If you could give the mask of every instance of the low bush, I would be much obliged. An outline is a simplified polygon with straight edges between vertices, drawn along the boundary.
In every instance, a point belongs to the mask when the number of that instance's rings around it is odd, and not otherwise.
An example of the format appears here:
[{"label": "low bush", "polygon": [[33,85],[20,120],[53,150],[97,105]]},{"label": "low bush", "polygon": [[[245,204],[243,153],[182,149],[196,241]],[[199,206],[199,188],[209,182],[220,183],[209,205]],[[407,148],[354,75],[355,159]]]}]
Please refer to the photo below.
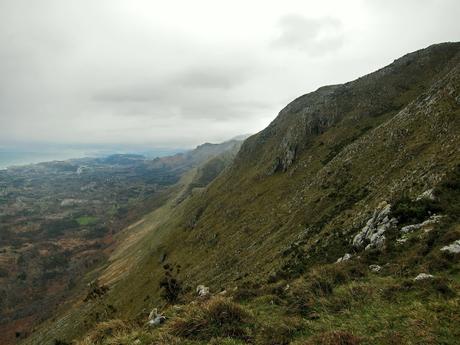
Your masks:
[{"label": "low bush", "polygon": [[406,196],[404,196],[399,199],[395,201],[391,209],[392,216],[395,217],[400,225],[419,223],[423,221],[433,214],[440,212],[441,208],[438,202],[430,199],[425,199],[413,200]]},{"label": "low bush", "polygon": [[203,340],[209,340],[216,337],[226,337],[245,340],[249,337],[250,322],[252,318],[248,312],[241,306],[227,299],[221,297],[217,297],[197,305],[192,305],[185,312],[184,316],[173,321],[169,326],[171,334],[184,338]]},{"label": "low bush", "polygon": [[180,268],[178,265],[175,270],[173,266],[169,264],[163,265],[164,273],[164,277],[160,280],[159,285],[162,290],[161,297],[165,299],[169,303],[173,304],[178,302],[179,298],[183,291],[182,282],[177,278],[176,274],[180,273]]},{"label": "low bush", "polygon": [[89,284],[89,290],[86,297],[85,296],[84,302],[87,302],[92,300],[96,300],[101,298],[109,291],[109,287],[105,285],[99,285],[99,283],[97,280],[93,281]]}]

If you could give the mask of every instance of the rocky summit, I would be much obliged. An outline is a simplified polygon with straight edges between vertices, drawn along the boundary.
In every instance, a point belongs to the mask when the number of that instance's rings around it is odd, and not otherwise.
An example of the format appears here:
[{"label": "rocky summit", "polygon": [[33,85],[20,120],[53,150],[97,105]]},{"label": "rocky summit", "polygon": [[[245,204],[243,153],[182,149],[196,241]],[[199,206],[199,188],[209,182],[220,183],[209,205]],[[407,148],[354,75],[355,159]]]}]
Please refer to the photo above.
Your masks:
[{"label": "rocky summit", "polygon": [[384,68],[345,84],[325,86],[296,99],[282,109],[268,127],[247,139],[233,151],[218,152],[189,167],[186,163],[190,154],[149,162],[149,168],[167,167],[177,177],[157,204],[115,235],[106,258],[81,277],[82,281],[56,309],[53,315],[27,329],[22,344],[217,344],[237,345],[370,344],[458,344],[460,337],[460,151],[460,43],[441,43],[403,56]]}]

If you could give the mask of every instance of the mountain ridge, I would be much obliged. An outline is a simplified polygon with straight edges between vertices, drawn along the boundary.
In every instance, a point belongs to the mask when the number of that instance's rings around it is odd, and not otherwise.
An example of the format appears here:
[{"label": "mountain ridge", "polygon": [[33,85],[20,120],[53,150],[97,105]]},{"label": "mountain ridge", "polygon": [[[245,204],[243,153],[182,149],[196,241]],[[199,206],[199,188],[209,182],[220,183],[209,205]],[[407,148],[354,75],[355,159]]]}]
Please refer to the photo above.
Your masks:
[{"label": "mountain ridge", "polygon": [[[458,303],[459,279],[458,256],[444,253],[443,248],[460,238],[458,225],[459,201],[458,180],[460,161],[458,147],[460,135],[460,43],[444,43],[408,54],[386,67],[349,83],[324,87],[296,99],[284,108],[266,129],[246,139],[232,163],[205,188],[197,190],[172,209],[143,240],[146,248],[136,266],[132,267],[127,277],[111,287],[105,301],[117,309],[110,318],[144,320],[143,308],[161,307],[169,316],[166,325],[157,329],[130,328],[125,333],[126,345],[135,338],[144,343],[199,344],[344,344],[372,344],[409,343],[416,337],[423,343],[435,343],[440,339],[447,344],[454,344],[457,334],[453,327],[460,315],[452,311]],[[225,333],[225,328],[217,328],[208,336],[206,326],[193,326],[197,316],[181,314],[180,309],[206,314],[216,299],[200,304],[193,291],[199,284],[206,284],[212,292],[226,291],[231,303],[242,303],[233,308],[246,308],[259,319],[251,329],[242,316],[240,333]],[[171,267],[177,267],[173,277],[185,287],[178,308],[162,300],[163,278]],[[70,339],[69,324],[53,330],[56,338]],[[362,233],[371,246],[365,249],[354,245],[356,235]],[[425,272],[434,274],[432,283],[419,283],[414,278]],[[81,324],[80,333],[92,327],[83,324],[76,309],[72,319]],[[407,234],[402,229],[409,224],[420,230]],[[434,200],[424,198],[434,189]],[[270,318],[270,312],[277,315],[279,323]],[[274,337],[264,337],[268,328]],[[412,318],[419,326],[410,328]],[[426,308],[419,307],[426,297]],[[391,326],[380,328],[376,322]],[[400,319],[400,323],[393,321],[392,315]],[[178,329],[185,321],[185,330]],[[33,337],[24,343],[33,344]]]}]

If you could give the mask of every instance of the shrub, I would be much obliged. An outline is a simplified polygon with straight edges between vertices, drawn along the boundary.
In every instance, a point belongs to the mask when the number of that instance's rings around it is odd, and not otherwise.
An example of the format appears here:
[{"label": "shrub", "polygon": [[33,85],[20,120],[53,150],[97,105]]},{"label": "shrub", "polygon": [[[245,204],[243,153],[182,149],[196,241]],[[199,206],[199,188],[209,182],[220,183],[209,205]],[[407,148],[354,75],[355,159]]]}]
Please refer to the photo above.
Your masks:
[{"label": "shrub", "polygon": [[[181,282],[173,275],[174,269],[172,265],[167,264],[163,266],[165,276],[161,279],[159,284],[162,289],[161,295],[167,302],[172,304],[178,302],[180,296],[183,290]],[[179,273],[179,267],[176,268],[176,273]]]},{"label": "shrub", "polygon": [[96,280],[89,283],[89,290],[86,297],[85,296],[84,302],[87,302],[91,300],[96,300],[101,298],[108,292],[109,288],[108,286],[104,285],[100,286],[98,281]]},{"label": "shrub", "polygon": [[445,213],[450,215],[454,219],[458,219],[460,214],[460,165],[457,165],[452,171],[447,174],[439,186],[435,190],[435,194],[440,196],[440,202],[445,210]]},{"label": "shrub", "polygon": [[395,201],[391,209],[392,216],[398,219],[399,224],[403,225],[413,223],[420,223],[431,215],[441,211],[441,209],[438,202],[428,199],[413,200],[406,196],[404,196],[399,199]]},{"label": "shrub", "polygon": [[203,340],[209,340],[214,337],[227,337],[239,339],[247,339],[249,335],[248,331],[249,323],[252,319],[249,313],[239,305],[227,299],[221,297],[217,297],[207,301],[200,305],[193,305],[188,309],[183,317],[176,320],[169,325],[171,334],[184,338]]}]

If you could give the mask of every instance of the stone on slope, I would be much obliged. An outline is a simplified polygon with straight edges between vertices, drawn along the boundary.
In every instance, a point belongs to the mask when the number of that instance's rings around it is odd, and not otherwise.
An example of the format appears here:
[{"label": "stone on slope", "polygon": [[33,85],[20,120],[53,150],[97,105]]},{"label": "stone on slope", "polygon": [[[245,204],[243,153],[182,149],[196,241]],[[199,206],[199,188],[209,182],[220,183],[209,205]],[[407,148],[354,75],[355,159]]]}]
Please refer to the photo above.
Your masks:
[{"label": "stone on slope", "polygon": [[352,255],[348,253],[345,253],[343,256],[337,259],[336,263],[344,262],[345,261],[349,261],[347,260],[351,259]]},{"label": "stone on slope", "polygon": [[456,240],[456,241],[452,243],[449,245],[445,246],[441,248],[441,251],[446,251],[453,254],[457,254],[460,253],[460,240]]},{"label": "stone on slope", "polygon": [[423,280],[430,279],[434,278],[434,276],[430,274],[422,273],[418,274],[414,279],[414,281],[418,281]]},{"label": "stone on slope", "polygon": [[422,223],[409,225],[402,227],[400,231],[403,233],[409,233],[420,229],[425,228],[425,232],[431,230],[431,226],[438,223],[442,217],[441,215],[433,215],[428,219],[423,222]]}]

